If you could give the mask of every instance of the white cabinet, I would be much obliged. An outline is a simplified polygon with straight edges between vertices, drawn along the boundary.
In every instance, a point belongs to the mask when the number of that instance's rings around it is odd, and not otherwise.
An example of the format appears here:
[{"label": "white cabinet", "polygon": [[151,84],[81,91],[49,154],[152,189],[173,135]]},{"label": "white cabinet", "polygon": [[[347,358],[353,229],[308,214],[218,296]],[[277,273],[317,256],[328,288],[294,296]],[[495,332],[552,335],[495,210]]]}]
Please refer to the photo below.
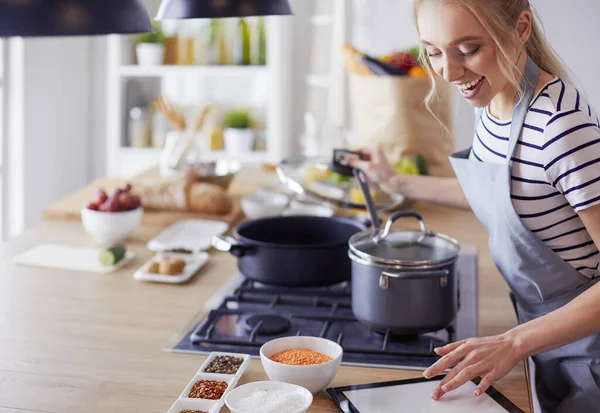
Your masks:
[{"label": "white cabinet", "polygon": [[[158,95],[164,96],[190,113],[198,112],[205,104],[251,107],[258,116],[259,128],[259,138],[256,149],[234,158],[246,163],[263,162],[277,162],[283,157],[291,155],[293,150],[293,140],[290,122],[292,101],[291,84],[293,61],[291,46],[293,19],[276,16],[265,18],[267,45],[266,66],[180,65],[142,66],[136,65],[135,48],[136,36],[109,36],[107,60],[107,125],[106,129],[107,161],[107,173],[112,176],[131,176],[158,164],[162,149],[159,144],[146,147],[131,147],[128,129],[130,109],[137,106],[145,108]],[[224,151],[200,150],[200,159],[232,158]],[[155,16],[159,0],[146,0],[146,5],[151,16]],[[193,25],[197,20],[186,23]]]}]

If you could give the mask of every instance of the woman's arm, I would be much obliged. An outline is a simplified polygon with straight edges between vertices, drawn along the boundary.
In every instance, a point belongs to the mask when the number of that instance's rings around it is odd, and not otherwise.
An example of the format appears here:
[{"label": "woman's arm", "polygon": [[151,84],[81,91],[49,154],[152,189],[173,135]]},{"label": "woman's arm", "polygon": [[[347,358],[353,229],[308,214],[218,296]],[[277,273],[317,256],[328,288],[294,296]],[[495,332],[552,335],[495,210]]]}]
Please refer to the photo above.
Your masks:
[{"label": "woman's arm", "polygon": [[457,178],[447,178],[416,175],[401,175],[399,174],[390,179],[390,182],[385,186],[392,188],[393,192],[399,193],[411,199],[428,202],[440,205],[464,209],[471,209]]},{"label": "woman's arm", "polygon": [[391,194],[401,194],[413,200],[423,201],[456,208],[471,209],[456,178],[446,178],[427,176],[398,174],[392,167],[381,149],[364,149],[359,151],[361,158],[353,155],[346,157],[346,161],[353,167],[363,170],[371,181],[378,183],[383,190]]},{"label": "woman's arm", "polygon": [[[508,374],[517,363],[527,357],[549,351],[591,335],[600,332],[600,283],[583,293],[566,305],[557,310],[529,322],[522,324],[499,336],[469,339],[450,344],[435,351],[441,359],[423,373],[427,378],[441,373],[450,366],[455,366],[434,391],[431,396],[437,399],[447,392],[459,387],[477,376],[483,378],[476,390],[476,395],[482,394],[493,382]],[[578,212],[595,245],[600,247],[600,204]]]}]

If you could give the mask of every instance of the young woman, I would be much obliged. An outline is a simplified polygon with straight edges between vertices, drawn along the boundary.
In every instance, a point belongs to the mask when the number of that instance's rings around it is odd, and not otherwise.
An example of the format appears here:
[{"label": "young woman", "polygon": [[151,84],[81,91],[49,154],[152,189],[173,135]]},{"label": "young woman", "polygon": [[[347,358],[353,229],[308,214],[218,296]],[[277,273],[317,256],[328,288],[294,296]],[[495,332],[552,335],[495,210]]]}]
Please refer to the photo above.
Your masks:
[{"label": "young woman", "polygon": [[436,400],[476,377],[482,377],[474,395],[480,395],[495,381],[508,374],[519,361],[531,357],[535,364],[535,391],[544,413],[600,413],[600,285],[595,285],[599,275],[600,217],[600,122],[583,94],[569,84],[565,71],[547,44],[533,17],[529,0],[415,0],[415,18],[422,45],[423,61],[434,73],[457,87],[464,98],[476,108],[476,132],[471,149],[452,155],[451,160],[458,179],[400,175],[395,172],[381,151],[364,149],[362,159],[348,158],[350,164],[363,170],[386,191],[401,193],[411,198],[450,206],[471,208],[489,232],[490,250],[496,264],[509,286],[519,322],[518,326],[499,336],[467,339],[435,350],[442,358],[423,373],[428,378],[453,367],[431,396]]}]

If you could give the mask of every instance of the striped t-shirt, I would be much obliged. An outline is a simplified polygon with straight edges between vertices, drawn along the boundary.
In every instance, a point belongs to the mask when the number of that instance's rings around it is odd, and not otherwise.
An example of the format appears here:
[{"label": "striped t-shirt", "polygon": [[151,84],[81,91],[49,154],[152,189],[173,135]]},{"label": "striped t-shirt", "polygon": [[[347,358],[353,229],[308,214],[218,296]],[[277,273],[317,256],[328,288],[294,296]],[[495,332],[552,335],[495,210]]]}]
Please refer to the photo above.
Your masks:
[{"label": "striped t-shirt", "polygon": [[[533,99],[513,157],[511,198],[516,211],[526,226],[563,259],[584,275],[593,278],[599,275],[599,252],[577,212],[600,203],[600,121],[586,100],[577,89],[556,78],[543,87]],[[470,158],[484,162],[505,163],[511,126],[511,122],[499,120],[490,115],[486,107],[477,126]]]}]

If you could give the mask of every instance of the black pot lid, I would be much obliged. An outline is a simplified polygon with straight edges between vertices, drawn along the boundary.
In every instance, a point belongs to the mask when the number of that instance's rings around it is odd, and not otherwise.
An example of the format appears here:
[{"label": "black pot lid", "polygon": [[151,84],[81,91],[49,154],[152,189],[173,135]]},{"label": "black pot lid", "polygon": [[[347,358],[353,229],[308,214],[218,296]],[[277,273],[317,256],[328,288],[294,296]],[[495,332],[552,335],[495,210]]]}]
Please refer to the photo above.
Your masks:
[{"label": "black pot lid", "polygon": [[460,246],[457,241],[445,235],[425,230],[421,231],[397,229],[391,229],[388,224],[385,229],[380,231],[376,234],[372,231],[365,231],[355,234],[349,241],[351,251],[359,257],[370,262],[388,265],[409,266],[440,265],[455,261],[460,251]]}]

